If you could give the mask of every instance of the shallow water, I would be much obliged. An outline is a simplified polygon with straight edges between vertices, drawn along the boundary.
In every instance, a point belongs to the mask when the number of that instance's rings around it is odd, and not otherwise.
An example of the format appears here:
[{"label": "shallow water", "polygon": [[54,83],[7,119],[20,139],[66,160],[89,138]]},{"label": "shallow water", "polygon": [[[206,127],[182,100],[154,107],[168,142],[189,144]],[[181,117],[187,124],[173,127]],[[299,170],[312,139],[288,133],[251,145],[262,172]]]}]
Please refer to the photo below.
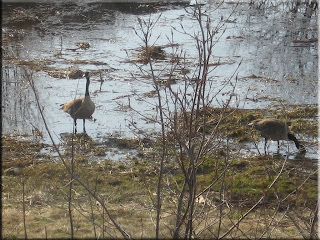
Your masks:
[{"label": "shallow water", "polygon": [[[189,13],[193,8],[187,3],[172,4],[153,7],[136,4],[129,5],[100,3],[76,4],[71,3],[43,4],[12,4],[6,3],[3,7],[3,55],[11,58],[3,60],[2,83],[3,101],[2,105],[3,121],[3,133],[30,133],[33,127],[39,128],[44,134],[45,142],[49,141],[35,103],[34,95],[25,77],[26,66],[15,64],[12,60],[12,56],[22,60],[46,60],[51,68],[64,69],[74,66],[83,71],[101,71],[104,82],[101,86],[99,74],[92,74],[90,89],[91,97],[97,106],[93,116],[97,121],[86,121],[86,132],[97,141],[109,136],[132,137],[158,131],[160,126],[144,117],[156,118],[156,98],[146,94],[154,90],[151,79],[143,78],[137,67],[132,64],[142,43],[134,30],[138,30],[138,17],[145,20],[159,18],[153,29],[153,40],[157,39],[156,45],[164,45],[166,53],[170,54],[173,48],[168,46],[168,38],[173,28],[180,31],[173,31],[174,42],[186,53],[189,70],[194,69],[197,55],[194,39],[180,32],[182,24],[186,32],[192,34],[199,31],[198,25]],[[290,104],[313,105],[317,104],[317,42],[299,42],[294,41],[317,38],[317,16],[305,17],[301,8],[296,14],[289,11],[291,4],[283,3],[259,9],[245,3],[237,5],[231,2],[224,3],[216,10],[218,2],[207,3],[213,26],[222,20],[223,26],[216,36],[212,62],[223,62],[210,75],[210,80],[214,86],[212,94],[228,81],[236,71],[238,78],[237,84],[234,77],[212,103],[217,106],[230,96],[232,87],[236,84],[232,105],[242,108],[263,108],[275,106],[280,108]],[[32,77],[35,83],[48,124],[56,141],[60,141],[60,133],[72,132],[73,122],[70,117],[59,109],[60,105],[75,97],[84,95],[85,78],[73,79],[50,77],[46,71],[34,71]],[[316,144],[310,144],[309,158],[318,158]],[[76,49],[77,42],[89,42],[91,46],[88,50]],[[159,61],[155,66],[158,70],[169,65],[169,61]],[[82,121],[78,120],[78,131],[82,132]],[[178,88],[182,83],[178,80],[172,87]],[[312,143],[316,139],[307,139]],[[241,66],[236,70],[241,61]],[[231,17],[227,19],[233,10]]]}]

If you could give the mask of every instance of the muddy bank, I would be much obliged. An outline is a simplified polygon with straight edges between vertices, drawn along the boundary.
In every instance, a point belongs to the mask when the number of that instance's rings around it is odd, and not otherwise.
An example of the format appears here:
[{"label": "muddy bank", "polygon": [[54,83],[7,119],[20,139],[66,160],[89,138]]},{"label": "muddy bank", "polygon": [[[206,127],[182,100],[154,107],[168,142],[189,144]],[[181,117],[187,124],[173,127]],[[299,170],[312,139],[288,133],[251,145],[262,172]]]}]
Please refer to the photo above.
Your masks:
[{"label": "muddy bank", "polygon": [[[218,220],[217,211],[223,211],[222,221],[225,227],[220,230],[225,231],[263,196],[264,200],[259,205],[241,224],[241,232],[235,230],[232,236],[254,236],[265,234],[275,237],[296,236],[300,233],[295,224],[304,224],[312,217],[317,201],[317,166],[309,159],[301,159],[297,161],[286,161],[285,157],[266,155],[241,157],[233,154],[229,154],[222,148],[203,157],[203,161],[197,172],[199,195],[196,204],[196,213],[201,214],[204,207],[211,220]],[[3,237],[8,238],[20,238],[24,236],[22,221],[22,181],[24,185],[24,193],[26,212],[26,226],[28,237],[46,236],[50,238],[64,238],[69,236],[70,232],[67,210],[67,194],[70,177],[61,161],[55,161],[47,154],[39,154],[46,145],[18,137],[3,137],[3,166],[2,171]],[[105,156],[102,145],[83,135],[74,138],[74,148],[75,170],[78,176],[86,182],[94,192],[105,199],[111,214],[132,237],[149,237],[154,235],[154,227],[149,220],[155,198],[159,154],[159,149],[146,143],[144,151],[136,141],[114,141],[112,146],[118,145],[119,148],[140,150],[140,155],[129,160],[111,161]],[[73,184],[73,220],[77,230],[74,237],[93,237],[97,233],[115,237],[122,237],[116,229],[102,233],[103,225],[112,223],[107,219],[103,220],[101,216],[103,212],[100,205],[91,198],[86,190],[76,183]],[[175,163],[175,155],[168,154],[170,161],[166,162],[164,173],[166,183],[163,192],[163,227],[172,225],[175,217],[174,211],[183,182],[184,177]],[[212,236],[212,232],[216,231],[220,227],[214,223],[197,233],[199,237]],[[60,149],[68,163],[71,158],[71,149],[70,142],[66,141],[65,150]],[[269,231],[263,223],[271,223],[275,220],[272,228],[278,231]],[[171,236],[170,230],[165,230],[160,233],[165,238]],[[276,177],[277,181],[273,188],[267,188]],[[95,218],[96,230],[92,224],[91,218]],[[257,220],[262,222],[255,228],[249,227],[257,224]],[[220,192],[223,185],[223,202]],[[105,161],[95,161],[97,156]],[[306,227],[304,231],[309,232],[310,228]],[[219,177],[224,172],[224,179]],[[213,180],[218,182],[212,186]]]}]

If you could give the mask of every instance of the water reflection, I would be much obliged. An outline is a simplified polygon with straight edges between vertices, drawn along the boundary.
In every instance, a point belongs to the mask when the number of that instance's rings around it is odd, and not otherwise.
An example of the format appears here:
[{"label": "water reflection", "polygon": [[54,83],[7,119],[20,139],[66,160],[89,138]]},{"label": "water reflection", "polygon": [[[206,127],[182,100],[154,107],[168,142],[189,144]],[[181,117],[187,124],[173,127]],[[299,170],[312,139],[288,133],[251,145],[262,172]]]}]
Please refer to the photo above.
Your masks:
[{"label": "water reflection", "polygon": [[35,100],[34,98],[34,94],[24,76],[25,70],[19,67],[17,68],[4,68],[2,71],[2,113],[3,119],[2,119],[4,133],[20,132],[24,133],[25,132],[30,133],[35,125],[39,126],[43,124],[42,123],[36,107],[34,104]]}]

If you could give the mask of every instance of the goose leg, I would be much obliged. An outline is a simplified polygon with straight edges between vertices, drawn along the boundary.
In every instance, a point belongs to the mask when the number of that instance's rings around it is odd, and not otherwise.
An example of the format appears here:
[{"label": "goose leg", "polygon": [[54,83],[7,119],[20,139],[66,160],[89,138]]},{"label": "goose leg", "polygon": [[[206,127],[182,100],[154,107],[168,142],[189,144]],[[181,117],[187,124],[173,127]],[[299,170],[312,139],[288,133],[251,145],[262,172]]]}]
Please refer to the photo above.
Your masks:
[{"label": "goose leg", "polygon": [[85,119],[83,119],[83,132],[86,133],[85,126]]},{"label": "goose leg", "polygon": [[264,146],[265,154],[267,154],[267,150],[266,152],[267,146],[267,138],[265,138],[265,145]]},{"label": "goose leg", "polygon": [[74,119],[75,133],[76,135],[77,131],[77,124],[76,119]]}]

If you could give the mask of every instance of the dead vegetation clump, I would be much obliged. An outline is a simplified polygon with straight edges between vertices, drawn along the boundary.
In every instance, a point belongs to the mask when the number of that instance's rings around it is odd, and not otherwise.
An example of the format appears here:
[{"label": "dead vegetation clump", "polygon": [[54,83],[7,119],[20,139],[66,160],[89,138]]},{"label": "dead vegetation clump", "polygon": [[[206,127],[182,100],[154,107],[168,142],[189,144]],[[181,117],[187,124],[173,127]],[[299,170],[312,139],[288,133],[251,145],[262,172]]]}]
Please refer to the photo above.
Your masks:
[{"label": "dead vegetation clump", "polygon": [[2,167],[4,170],[15,167],[18,168],[23,168],[34,164],[38,164],[44,161],[50,160],[50,157],[46,155],[41,153],[41,150],[46,146],[42,143],[33,141],[22,136],[18,137],[4,135],[2,138]]},{"label": "dead vegetation clump", "polygon": [[148,47],[143,47],[139,50],[140,52],[138,55],[137,60],[134,62],[145,64],[149,63],[149,61],[162,60],[163,60],[166,58],[166,54],[164,50],[163,51],[164,47],[160,46],[152,46]]}]

